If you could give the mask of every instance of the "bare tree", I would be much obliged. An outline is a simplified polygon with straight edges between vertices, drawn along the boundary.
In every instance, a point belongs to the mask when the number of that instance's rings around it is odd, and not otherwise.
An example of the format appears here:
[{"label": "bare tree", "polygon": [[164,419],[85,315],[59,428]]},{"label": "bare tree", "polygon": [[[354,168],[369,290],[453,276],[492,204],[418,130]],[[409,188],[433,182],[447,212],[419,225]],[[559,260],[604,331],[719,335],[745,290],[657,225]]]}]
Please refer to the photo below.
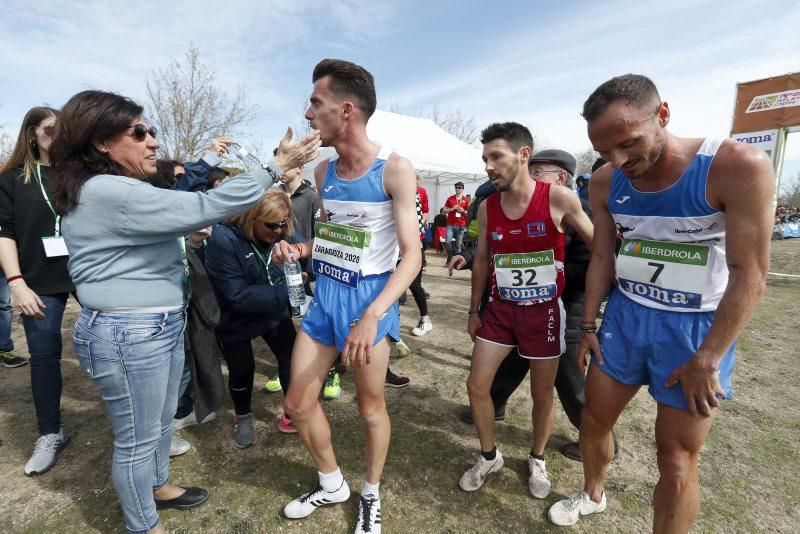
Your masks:
[{"label": "bare tree", "polygon": [[474,116],[468,118],[464,116],[460,109],[442,110],[435,105],[429,114],[424,112],[418,107],[414,107],[406,109],[402,109],[396,103],[392,103],[390,107],[389,111],[414,117],[425,118],[432,120],[435,124],[448,133],[468,144],[472,144],[478,140],[479,132],[475,122]]},{"label": "bare tree", "polygon": [[0,125],[0,165],[6,162],[11,154],[14,148],[15,144],[15,138],[6,132],[4,128]]},{"label": "bare tree", "polygon": [[781,185],[781,188],[779,200],[780,204],[787,205],[793,207],[800,207],[800,171],[797,171],[794,176],[788,179],[785,183]]},{"label": "bare tree", "polygon": [[432,121],[445,131],[468,144],[474,143],[479,138],[479,132],[475,122],[474,116],[468,118],[463,115],[460,109],[454,109],[442,111],[438,107],[434,106],[432,111],[428,116]]},{"label": "bare tree", "polygon": [[168,67],[154,71],[148,77],[146,85],[150,118],[159,131],[159,139],[164,157],[181,160],[197,157],[209,145],[212,138],[222,135],[234,135],[241,134],[240,128],[252,120],[256,109],[248,102],[247,91],[242,83],[231,98],[218,86],[214,67],[200,62],[198,48],[191,43],[182,62],[173,58]]},{"label": "bare tree", "polygon": [[576,161],[576,168],[575,175],[586,173],[591,173],[592,165],[599,156],[597,152],[590,148],[578,153],[574,154]]}]

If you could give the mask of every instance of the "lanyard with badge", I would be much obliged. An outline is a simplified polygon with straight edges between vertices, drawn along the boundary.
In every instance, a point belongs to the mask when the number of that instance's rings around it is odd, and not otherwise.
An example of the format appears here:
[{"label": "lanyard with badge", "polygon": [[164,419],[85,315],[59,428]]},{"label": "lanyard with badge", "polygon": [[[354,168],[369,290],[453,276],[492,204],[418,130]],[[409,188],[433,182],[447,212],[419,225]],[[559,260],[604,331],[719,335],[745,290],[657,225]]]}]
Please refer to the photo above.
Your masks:
[{"label": "lanyard with badge", "polygon": [[36,172],[38,181],[42,194],[47,205],[55,217],[54,234],[53,236],[42,237],[43,244],[46,257],[51,258],[55,257],[68,256],[68,251],[63,236],[60,235],[60,222],[61,218],[55,211],[43,185],[40,162],[36,161]]},{"label": "lanyard with badge", "polygon": [[265,270],[269,285],[274,286],[275,284],[271,276],[270,271],[270,266],[272,254],[272,250],[271,249],[266,260],[264,258],[258,248],[250,241],[250,245],[260,262],[263,266]]}]

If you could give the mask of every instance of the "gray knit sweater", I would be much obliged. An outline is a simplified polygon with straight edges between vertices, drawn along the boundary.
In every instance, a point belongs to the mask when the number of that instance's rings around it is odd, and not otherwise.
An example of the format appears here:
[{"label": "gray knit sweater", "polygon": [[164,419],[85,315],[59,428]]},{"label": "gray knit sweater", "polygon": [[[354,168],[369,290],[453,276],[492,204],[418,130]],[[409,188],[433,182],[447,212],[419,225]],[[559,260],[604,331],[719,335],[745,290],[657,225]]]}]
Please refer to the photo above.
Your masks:
[{"label": "gray knit sweater", "polygon": [[244,211],[261,198],[266,187],[273,182],[265,170],[258,169],[250,173],[240,174],[207,193],[193,193],[160,189],[140,180],[122,176],[98,175],[87,181],[81,190],[78,206],[62,218],[62,230],[70,256],[68,267],[82,305],[87,308],[97,310],[126,307],[162,307],[183,305],[184,301],[182,254],[178,238]]}]

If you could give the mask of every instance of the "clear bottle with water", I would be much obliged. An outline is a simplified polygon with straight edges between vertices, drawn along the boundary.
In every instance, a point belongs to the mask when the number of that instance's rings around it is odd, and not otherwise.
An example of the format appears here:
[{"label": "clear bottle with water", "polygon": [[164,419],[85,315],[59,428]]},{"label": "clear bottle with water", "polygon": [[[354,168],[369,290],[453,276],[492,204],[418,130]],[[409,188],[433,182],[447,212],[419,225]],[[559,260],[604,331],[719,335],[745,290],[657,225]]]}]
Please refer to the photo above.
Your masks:
[{"label": "clear bottle with water", "polygon": [[290,306],[292,307],[292,316],[299,316],[301,308],[305,302],[306,298],[305,290],[303,284],[301,267],[299,261],[295,260],[293,253],[288,261],[284,262],[283,267],[286,283],[288,290]]},{"label": "clear bottle with water", "polygon": [[246,149],[237,143],[230,143],[227,148],[228,154],[238,159],[243,162],[248,170],[259,167],[263,169],[267,169],[267,165],[263,163],[254,155]]}]

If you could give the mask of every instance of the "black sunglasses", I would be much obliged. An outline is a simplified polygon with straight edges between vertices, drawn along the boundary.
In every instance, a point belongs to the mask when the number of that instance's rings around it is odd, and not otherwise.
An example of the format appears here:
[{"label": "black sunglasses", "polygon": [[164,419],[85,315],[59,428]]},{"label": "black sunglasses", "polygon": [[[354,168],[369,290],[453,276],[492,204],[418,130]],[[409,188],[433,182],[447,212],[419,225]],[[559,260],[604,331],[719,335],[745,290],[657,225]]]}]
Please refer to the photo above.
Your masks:
[{"label": "black sunglasses", "polygon": [[42,128],[42,131],[45,136],[52,138],[54,134],[54,125],[47,125]]},{"label": "black sunglasses", "polygon": [[264,222],[265,226],[270,229],[272,230],[276,230],[279,228],[283,228],[288,226],[289,220],[285,220],[277,223],[273,222]]},{"label": "black sunglasses", "polygon": [[131,135],[135,138],[137,142],[141,142],[145,140],[148,133],[151,137],[156,138],[157,132],[156,128],[154,127],[147,128],[145,125],[138,123],[140,124],[135,124],[130,127],[133,131]]}]

